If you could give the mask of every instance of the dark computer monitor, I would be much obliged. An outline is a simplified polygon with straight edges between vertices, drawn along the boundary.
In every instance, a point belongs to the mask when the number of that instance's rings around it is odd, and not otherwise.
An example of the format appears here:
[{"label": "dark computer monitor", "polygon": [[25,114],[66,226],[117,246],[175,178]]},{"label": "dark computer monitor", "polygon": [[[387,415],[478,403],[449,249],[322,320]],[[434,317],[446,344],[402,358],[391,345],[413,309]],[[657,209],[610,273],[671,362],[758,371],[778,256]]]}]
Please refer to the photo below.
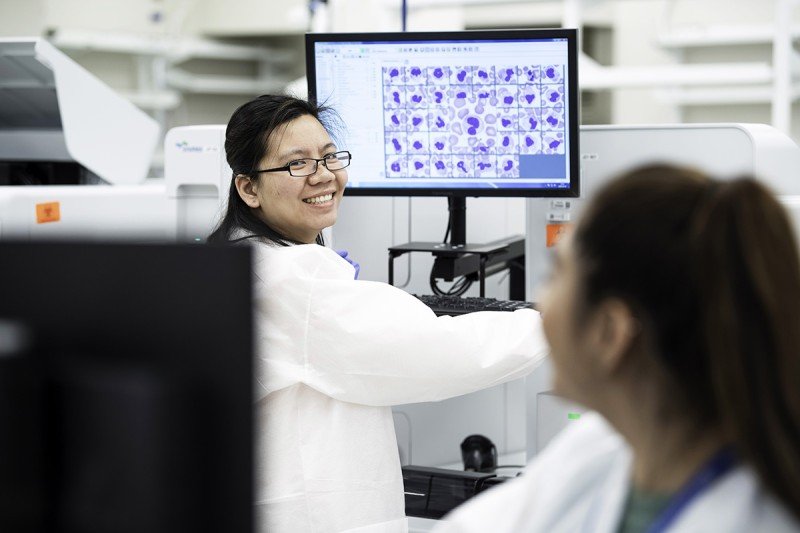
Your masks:
[{"label": "dark computer monitor", "polygon": [[333,107],[345,122],[346,130],[342,143],[353,155],[346,194],[359,195],[439,196],[460,197],[472,196],[577,197],[579,192],[577,32],[571,29],[437,32],[306,34],[306,63],[310,98]]},{"label": "dark computer monitor", "polygon": [[0,531],[108,532],[253,531],[252,371],[253,357],[250,250],[242,247],[228,248],[184,245],[81,244],[63,243],[0,243]]}]

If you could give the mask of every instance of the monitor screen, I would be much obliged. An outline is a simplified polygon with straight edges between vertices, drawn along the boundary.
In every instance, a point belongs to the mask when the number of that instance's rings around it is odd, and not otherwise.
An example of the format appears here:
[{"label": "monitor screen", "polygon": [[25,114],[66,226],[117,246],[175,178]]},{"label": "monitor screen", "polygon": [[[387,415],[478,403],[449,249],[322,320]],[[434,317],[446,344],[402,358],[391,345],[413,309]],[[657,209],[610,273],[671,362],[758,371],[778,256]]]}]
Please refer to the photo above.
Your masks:
[{"label": "monitor screen", "polygon": [[96,531],[168,533],[179,532],[253,531],[252,388],[253,340],[250,250],[245,247],[34,242],[16,243],[0,242],[0,493],[0,531]]},{"label": "monitor screen", "polygon": [[347,194],[423,196],[449,195],[464,196],[578,196],[579,179],[578,146],[578,96],[575,29],[525,30],[403,33],[314,34],[306,35],[307,72],[310,98],[335,109],[346,126],[341,143],[353,154]]}]

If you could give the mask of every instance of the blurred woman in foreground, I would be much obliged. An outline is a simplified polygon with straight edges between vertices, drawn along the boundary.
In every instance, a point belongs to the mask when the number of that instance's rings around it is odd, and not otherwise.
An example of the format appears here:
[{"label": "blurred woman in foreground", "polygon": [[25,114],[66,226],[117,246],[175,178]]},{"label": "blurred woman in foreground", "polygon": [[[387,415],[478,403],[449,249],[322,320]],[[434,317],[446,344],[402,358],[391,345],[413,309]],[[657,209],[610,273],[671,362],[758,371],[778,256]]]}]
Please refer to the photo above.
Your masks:
[{"label": "blurred woman in foreground", "polygon": [[555,271],[542,304],[543,327],[550,344],[556,392],[595,411],[558,436],[530,465],[523,477],[491,490],[459,509],[436,531],[602,531],[607,532],[800,531],[800,262],[788,216],[773,196],[752,178],[718,182],[692,170],[655,165],[634,171],[608,184],[592,201],[572,234],[559,244]]}]

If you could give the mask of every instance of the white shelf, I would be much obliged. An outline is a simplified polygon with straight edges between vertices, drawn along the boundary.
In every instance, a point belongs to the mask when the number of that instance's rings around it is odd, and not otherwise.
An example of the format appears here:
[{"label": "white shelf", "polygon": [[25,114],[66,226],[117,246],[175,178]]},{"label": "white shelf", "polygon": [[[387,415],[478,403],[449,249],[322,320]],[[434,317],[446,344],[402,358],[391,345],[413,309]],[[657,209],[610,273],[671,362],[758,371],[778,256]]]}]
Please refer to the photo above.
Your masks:
[{"label": "white shelf", "polygon": [[164,90],[162,91],[138,92],[122,91],[118,93],[127,99],[139,108],[147,110],[158,110],[162,111],[175,109],[182,103],[182,95],[178,91]]},{"label": "white shelf", "polygon": [[593,90],[623,88],[654,87],[695,86],[729,84],[749,84],[770,83],[773,79],[772,69],[768,64],[759,62],[722,64],[715,63],[705,64],[686,64],[650,66],[610,67],[601,66],[582,54],[580,64],[580,84],[583,89]]},{"label": "white shelf", "polygon": [[176,42],[168,52],[168,58],[174,62],[177,62],[193,58],[202,58],[228,60],[268,61],[272,63],[288,63],[294,60],[293,54],[287,51],[261,46],[252,46],[236,45],[216,42],[208,39],[192,38]]},{"label": "white shelf", "polygon": [[196,58],[249,61],[268,61],[274,63],[285,63],[292,60],[292,54],[286,51],[260,46],[235,45],[197,37],[191,38],[180,38],[164,35],[112,34],[89,31],[67,30],[60,30],[49,38],[50,42],[60,49],[77,50],[88,50],[149,56],[163,56],[174,63]]},{"label": "white shelf", "polygon": [[170,86],[182,91],[190,93],[224,94],[233,95],[254,95],[282,90],[290,80],[286,79],[275,79],[265,80],[249,78],[240,78],[228,76],[197,75],[184,72],[178,69],[172,69],[167,72],[167,81]]},{"label": "white shelf", "polygon": [[[767,44],[772,44],[775,34],[775,26],[770,23],[765,25],[750,25],[698,26],[674,29],[659,36],[658,41],[661,46],[674,49],[683,48],[717,46]],[[800,39],[800,26],[796,26],[791,29],[791,35],[794,40]]]},{"label": "white shelf", "polygon": [[[760,87],[728,87],[706,88],[691,88],[659,91],[658,95],[665,101],[677,105],[719,105],[742,104],[771,104],[774,92],[771,86],[762,86]],[[800,85],[795,85],[792,92],[792,101],[796,101],[800,96]]]}]

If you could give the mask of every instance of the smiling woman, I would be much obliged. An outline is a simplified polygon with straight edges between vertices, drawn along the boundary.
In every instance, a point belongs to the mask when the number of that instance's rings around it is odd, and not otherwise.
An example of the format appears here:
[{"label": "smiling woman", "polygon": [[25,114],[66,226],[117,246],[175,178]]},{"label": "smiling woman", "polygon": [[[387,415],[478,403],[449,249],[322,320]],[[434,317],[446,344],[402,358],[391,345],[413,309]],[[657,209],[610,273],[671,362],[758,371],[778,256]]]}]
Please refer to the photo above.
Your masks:
[{"label": "smiling woman", "polygon": [[547,352],[537,312],[531,309],[508,312],[486,312],[454,317],[438,317],[416,298],[389,284],[354,279],[354,265],[321,243],[320,230],[335,223],[351,157],[349,152],[336,145],[321,118],[334,116],[314,104],[286,96],[262,96],[240,107],[232,116],[226,134],[227,159],[233,171],[227,214],[209,241],[253,244],[255,317],[257,321],[256,408],[257,433],[256,462],[257,518],[260,532],[316,532],[403,533],[407,531],[401,468],[390,405],[441,400],[522,377],[540,364]]},{"label": "smiling woman", "polygon": [[327,129],[323,126],[322,117],[332,118],[331,110],[301,100],[283,96],[262,96],[240,107],[231,118],[226,133],[226,153],[234,174],[229,193],[227,213],[219,226],[209,237],[209,242],[221,242],[259,236],[279,245],[322,242],[320,231],[335,224],[339,205],[347,179],[346,167],[350,160],[350,153],[338,151]]},{"label": "smiling woman", "polygon": [[[313,243],[322,229],[332,226],[336,220],[339,205],[347,179],[347,172],[342,167],[332,171],[325,161],[337,161],[336,148],[329,135],[317,118],[305,115],[294,119],[271,134],[275,137],[274,146],[260,162],[259,167],[277,167],[265,170],[236,175],[235,184],[239,196],[251,209],[258,209],[258,215],[270,226],[286,237],[301,243]],[[263,173],[267,174],[257,179],[252,177]]]}]

